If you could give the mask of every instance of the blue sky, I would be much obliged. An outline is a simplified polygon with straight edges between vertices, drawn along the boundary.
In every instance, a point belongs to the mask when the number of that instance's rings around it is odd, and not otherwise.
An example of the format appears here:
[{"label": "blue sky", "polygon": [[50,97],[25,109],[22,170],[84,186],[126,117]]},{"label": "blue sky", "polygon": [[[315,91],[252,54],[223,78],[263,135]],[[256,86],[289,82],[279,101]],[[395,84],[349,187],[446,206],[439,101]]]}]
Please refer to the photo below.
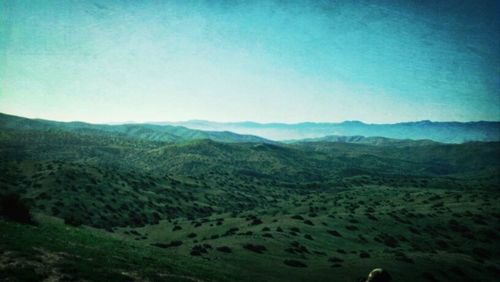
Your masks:
[{"label": "blue sky", "polygon": [[500,29],[498,1],[221,1],[0,1],[0,111],[23,116],[62,120],[80,120],[92,122],[208,120],[221,121],[294,122],[358,120],[380,123],[429,119],[439,121],[500,120]]}]

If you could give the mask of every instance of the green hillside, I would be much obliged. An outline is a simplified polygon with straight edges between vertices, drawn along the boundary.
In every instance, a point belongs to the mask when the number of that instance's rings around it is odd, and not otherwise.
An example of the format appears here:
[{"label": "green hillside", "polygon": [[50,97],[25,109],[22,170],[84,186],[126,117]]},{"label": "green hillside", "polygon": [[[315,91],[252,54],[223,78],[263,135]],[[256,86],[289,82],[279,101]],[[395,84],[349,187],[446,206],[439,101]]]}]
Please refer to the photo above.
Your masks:
[{"label": "green hillside", "polygon": [[11,281],[70,280],[89,281],[358,281],[376,267],[386,268],[396,281],[495,281],[500,271],[500,207],[497,203],[500,198],[500,142],[476,142],[460,144],[443,144],[434,142],[398,141],[366,144],[324,141],[283,144],[227,133],[210,133],[173,127],[142,125],[95,125],[32,120],[3,115],[0,121],[0,197],[15,193],[31,209],[36,225],[17,223],[7,216],[3,207],[0,222],[0,280]]},{"label": "green hillside", "polygon": [[209,139],[221,142],[272,142],[256,136],[248,135],[241,135],[226,131],[208,131],[194,130],[180,126],[141,124],[131,124],[115,125],[93,124],[78,122],[60,122],[36,119],[29,119],[0,113],[0,124],[3,129],[28,130],[49,131],[55,131],[88,134],[94,136],[106,136],[125,137],[133,139],[139,139],[151,141],[172,142],[200,139]]}]

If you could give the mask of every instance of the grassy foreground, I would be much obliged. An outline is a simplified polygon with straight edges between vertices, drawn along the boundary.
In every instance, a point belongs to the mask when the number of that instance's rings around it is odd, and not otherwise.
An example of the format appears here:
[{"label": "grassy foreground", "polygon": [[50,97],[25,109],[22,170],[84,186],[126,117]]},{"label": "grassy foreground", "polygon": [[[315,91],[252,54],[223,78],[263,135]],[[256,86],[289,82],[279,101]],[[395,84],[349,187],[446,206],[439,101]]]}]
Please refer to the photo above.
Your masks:
[{"label": "grassy foreground", "polygon": [[359,187],[333,193],[324,193],[293,197],[279,203],[272,209],[258,209],[237,215],[225,214],[196,219],[181,218],[137,228],[126,227],[117,229],[112,233],[88,227],[77,228],[65,225],[61,220],[41,215],[37,216],[38,226],[24,225],[0,220],[1,279],[7,281],[280,281],[360,281],[372,268],[381,267],[389,270],[395,281],[495,281],[499,274],[499,246],[498,237],[500,210],[497,205],[500,195],[492,192],[439,190],[399,189],[380,187]]}]

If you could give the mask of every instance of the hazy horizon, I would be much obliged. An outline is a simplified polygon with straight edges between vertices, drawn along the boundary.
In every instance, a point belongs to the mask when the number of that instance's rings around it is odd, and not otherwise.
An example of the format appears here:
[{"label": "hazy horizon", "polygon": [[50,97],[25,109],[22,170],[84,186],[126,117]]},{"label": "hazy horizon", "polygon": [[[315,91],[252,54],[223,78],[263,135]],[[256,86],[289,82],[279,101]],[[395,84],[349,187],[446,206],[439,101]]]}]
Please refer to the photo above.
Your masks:
[{"label": "hazy horizon", "polygon": [[59,122],[81,122],[93,124],[106,124],[110,125],[131,124],[179,124],[193,122],[202,122],[227,124],[252,123],[264,125],[273,124],[282,124],[291,125],[307,123],[314,123],[318,124],[323,123],[335,123],[356,122],[360,122],[366,124],[380,125],[385,124],[410,123],[415,122],[423,122],[427,121],[439,123],[440,122],[444,123],[449,122],[467,123],[480,122],[500,122],[500,119],[496,120],[469,120],[465,121],[451,120],[432,120],[428,119],[387,122],[373,122],[353,119],[355,120],[324,121],[314,121],[308,120],[293,122],[272,121],[266,122],[259,122],[251,120],[236,120],[222,121],[202,119],[172,120],[151,120],[137,121],[133,120],[115,121],[110,121],[96,122],[84,120],[68,119],[67,120],[61,119],[54,119],[36,116],[26,116],[5,112],[0,112],[0,114],[3,114],[21,117],[31,119],[47,120]]},{"label": "hazy horizon", "polygon": [[424,120],[443,121],[459,121],[500,120],[500,72],[499,1],[422,1],[416,2],[391,0],[350,2],[314,1],[174,1],[170,2],[74,1],[0,1],[0,111],[21,116],[64,121],[74,120],[97,123],[204,120],[224,122],[251,121],[263,123],[336,122],[359,120],[368,123],[391,123]]}]

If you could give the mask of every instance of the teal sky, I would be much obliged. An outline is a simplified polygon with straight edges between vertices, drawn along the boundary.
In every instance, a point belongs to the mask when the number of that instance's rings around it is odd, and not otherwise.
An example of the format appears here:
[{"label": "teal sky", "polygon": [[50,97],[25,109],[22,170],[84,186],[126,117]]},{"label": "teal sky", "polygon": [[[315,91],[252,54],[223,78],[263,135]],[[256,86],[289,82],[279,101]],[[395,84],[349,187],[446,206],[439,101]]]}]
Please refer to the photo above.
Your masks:
[{"label": "teal sky", "polygon": [[359,120],[378,123],[430,119],[440,121],[500,120],[500,42],[499,1],[235,1],[98,1],[68,0],[54,1],[0,0],[0,112],[24,116],[60,120],[80,120],[92,122],[208,120],[221,121],[293,122]]}]

